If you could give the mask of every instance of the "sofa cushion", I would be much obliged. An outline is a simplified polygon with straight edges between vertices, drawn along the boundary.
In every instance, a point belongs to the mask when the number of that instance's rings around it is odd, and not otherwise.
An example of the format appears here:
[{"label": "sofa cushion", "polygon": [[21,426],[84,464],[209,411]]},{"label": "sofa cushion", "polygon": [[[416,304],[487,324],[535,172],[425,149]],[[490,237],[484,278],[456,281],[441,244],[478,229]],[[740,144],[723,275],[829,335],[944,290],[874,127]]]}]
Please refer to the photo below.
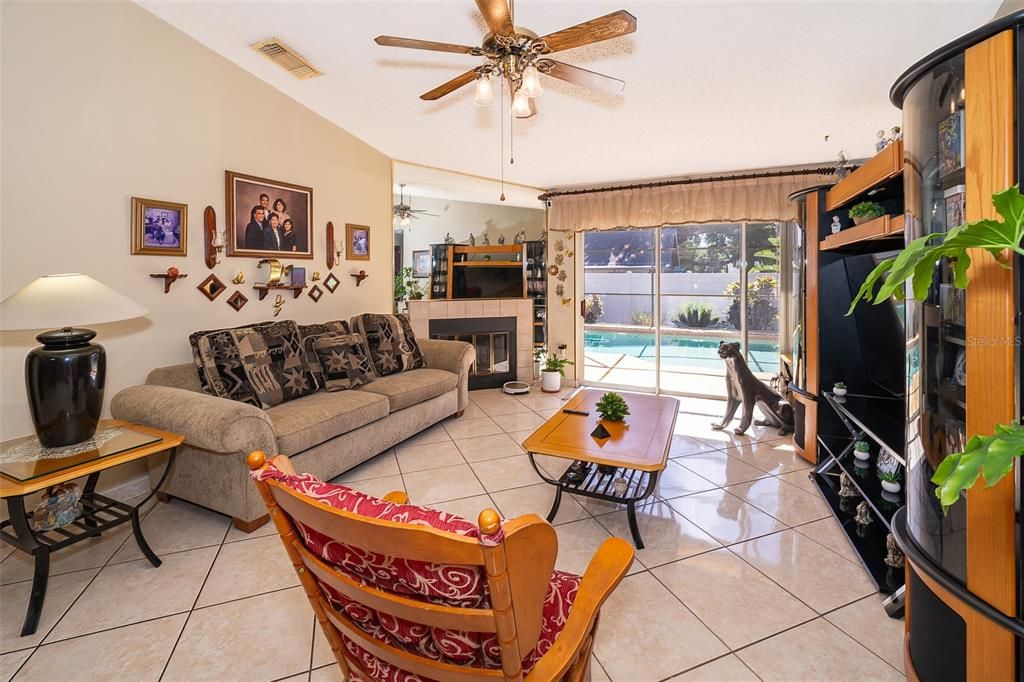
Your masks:
[{"label": "sofa cushion", "polygon": [[312,348],[312,339],[324,334],[349,334],[348,322],[341,320],[322,323],[306,324],[297,325],[299,336],[302,343],[302,350],[307,364],[312,372],[319,386],[323,386],[322,373],[320,365]]},{"label": "sofa cushion", "polygon": [[372,365],[365,353],[361,337],[357,334],[323,334],[306,340],[307,345],[311,341],[314,354],[321,369],[321,374],[324,387],[329,392],[346,390],[364,385],[374,381],[375,377]]},{"label": "sofa cushion", "polygon": [[351,332],[360,334],[363,338],[366,350],[372,362],[377,376],[385,376],[399,372],[420,368],[424,366],[423,356],[418,346],[407,316],[400,315],[372,314],[368,313],[353,317],[350,322]]},{"label": "sofa cushion", "polygon": [[385,396],[388,400],[391,412],[403,409],[456,389],[459,376],[445,370],[425,368],[420,368],[378,378],[358,390],[375,393]]},{"label": "sofa cushion", "polygon": [[230,333],[236,342],[243,367],[251,387],[264,409],[316,392],[318,387],[315,377],[306,362],[296,324],[290,319],[256,328],[234,330]]},{"label": "sofa cushion", "polygon": [[342,391],[333,393],[319,392],[266,409],[266,413],[270,417],[277,439],[279,454],[293,455],[389,415],[388,402],[383,396],[355,391]]},{"label": "sofa cushion", "polygon": [[260,407],[260,402],[249,382],[234,338],[231,330],[194,332],[189,338],[193,353],[193,358],[202,390],[208,394]]}]

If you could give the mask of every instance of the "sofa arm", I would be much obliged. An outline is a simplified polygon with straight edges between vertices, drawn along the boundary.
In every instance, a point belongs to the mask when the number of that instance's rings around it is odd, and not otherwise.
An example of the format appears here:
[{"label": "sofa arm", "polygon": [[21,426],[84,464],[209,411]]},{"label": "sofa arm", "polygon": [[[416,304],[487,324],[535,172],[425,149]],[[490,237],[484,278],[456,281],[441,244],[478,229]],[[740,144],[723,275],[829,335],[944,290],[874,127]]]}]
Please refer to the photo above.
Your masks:
[{"label": "sofa arm", "polygon": [[256,450],[277,452],[276,438],[270,418],[263,410],[252,405],[178,388],[153,385],[141,385],[123,389],[113,399],[110,406],[112,417],[126,421],[136,423],[183,435],[187,444],[200,449],[221,453],[246,453]]},{"label": "sofa arm", "polygon": [[460,341],[432,339],[417,339],[417,343],[423,355],[426,366],[430,368],[446,370],[456,374],[458,378],[458,412],[464,411],[468,404],[468,381],[469,371],[475,360],[475,354],[472,344]]}]

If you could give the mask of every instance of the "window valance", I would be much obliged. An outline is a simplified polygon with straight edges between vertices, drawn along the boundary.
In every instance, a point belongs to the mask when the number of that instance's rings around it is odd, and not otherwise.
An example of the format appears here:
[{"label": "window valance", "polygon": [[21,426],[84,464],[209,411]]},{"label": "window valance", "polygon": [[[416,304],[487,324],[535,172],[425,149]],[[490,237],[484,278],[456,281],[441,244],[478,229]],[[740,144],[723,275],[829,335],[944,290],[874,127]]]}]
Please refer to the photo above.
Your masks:
[{"label": "window valance", "polygon": [[797,174],[767,174],[751,177],[686,181],[582,193],[552,194],[548,218],[548,229],[555,231],[601,230],[628,227],[655,227],[665,225],[694,223],[795,220],[795,204],[786,198],[791,193],[811,186],[835,182],[834,176],[810,172]]}]

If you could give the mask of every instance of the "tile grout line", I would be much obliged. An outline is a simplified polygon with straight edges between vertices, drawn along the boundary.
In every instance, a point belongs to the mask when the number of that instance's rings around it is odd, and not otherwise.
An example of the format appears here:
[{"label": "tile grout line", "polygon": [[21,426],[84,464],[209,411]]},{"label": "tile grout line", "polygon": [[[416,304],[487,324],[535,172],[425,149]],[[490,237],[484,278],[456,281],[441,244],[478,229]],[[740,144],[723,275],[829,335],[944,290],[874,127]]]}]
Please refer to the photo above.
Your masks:
[{"label": "tile grout line", "polygon": [[220,543],[204,578],[202,584],[198,590],[184,622],[176,638],[159,676],[158,681],[163,679],[183,634],[191,618],[192,613],[196,610],[196,605],[202,593],[223,548],[224,542],[232,526],[229,524],[225,530],[224,535]]}]

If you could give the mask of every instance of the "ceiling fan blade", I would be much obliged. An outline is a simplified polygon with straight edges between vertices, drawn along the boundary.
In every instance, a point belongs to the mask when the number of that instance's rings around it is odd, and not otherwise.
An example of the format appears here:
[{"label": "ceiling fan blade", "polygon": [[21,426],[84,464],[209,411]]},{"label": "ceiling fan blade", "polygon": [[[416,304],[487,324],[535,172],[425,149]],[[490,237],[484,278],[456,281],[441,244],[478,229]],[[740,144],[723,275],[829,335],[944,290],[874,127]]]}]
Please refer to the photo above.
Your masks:
[{"label": "ceiling fan blade", "polygon": [[476,0],[476,4],[486,23],[491,33],[497,36],[510,36],[514,34],[514,30],[508,0]]},{"label": "ceiling fan blade", "polygon": [[476,80],[477,76],[476,71],[472,69],[429,91],[420,96],[421,99],[429,101],[436,100]]},{"label": "ceiling fan blade", "polygon": [[617,95],[622,93],[625,85],[624,81],[612,77],[553,60],[544,59],[544,67],[540,70],[550,76],[600,92],[613,95]]},{"label": "ceiling fan blade", "polygon": [[374,40],[378,45],[394,47],[407,48],[443,52],[463,54],[472,54],[480,48],[441,42],[390,36],[379,36]]},{"label": "ceiling fan blade", "polygon": [[540,38],[547,46],[545,53],[560,51],[623,36],[635,32],[637,23],[635,17],[627,11],[621,10],[550,34]]}]

